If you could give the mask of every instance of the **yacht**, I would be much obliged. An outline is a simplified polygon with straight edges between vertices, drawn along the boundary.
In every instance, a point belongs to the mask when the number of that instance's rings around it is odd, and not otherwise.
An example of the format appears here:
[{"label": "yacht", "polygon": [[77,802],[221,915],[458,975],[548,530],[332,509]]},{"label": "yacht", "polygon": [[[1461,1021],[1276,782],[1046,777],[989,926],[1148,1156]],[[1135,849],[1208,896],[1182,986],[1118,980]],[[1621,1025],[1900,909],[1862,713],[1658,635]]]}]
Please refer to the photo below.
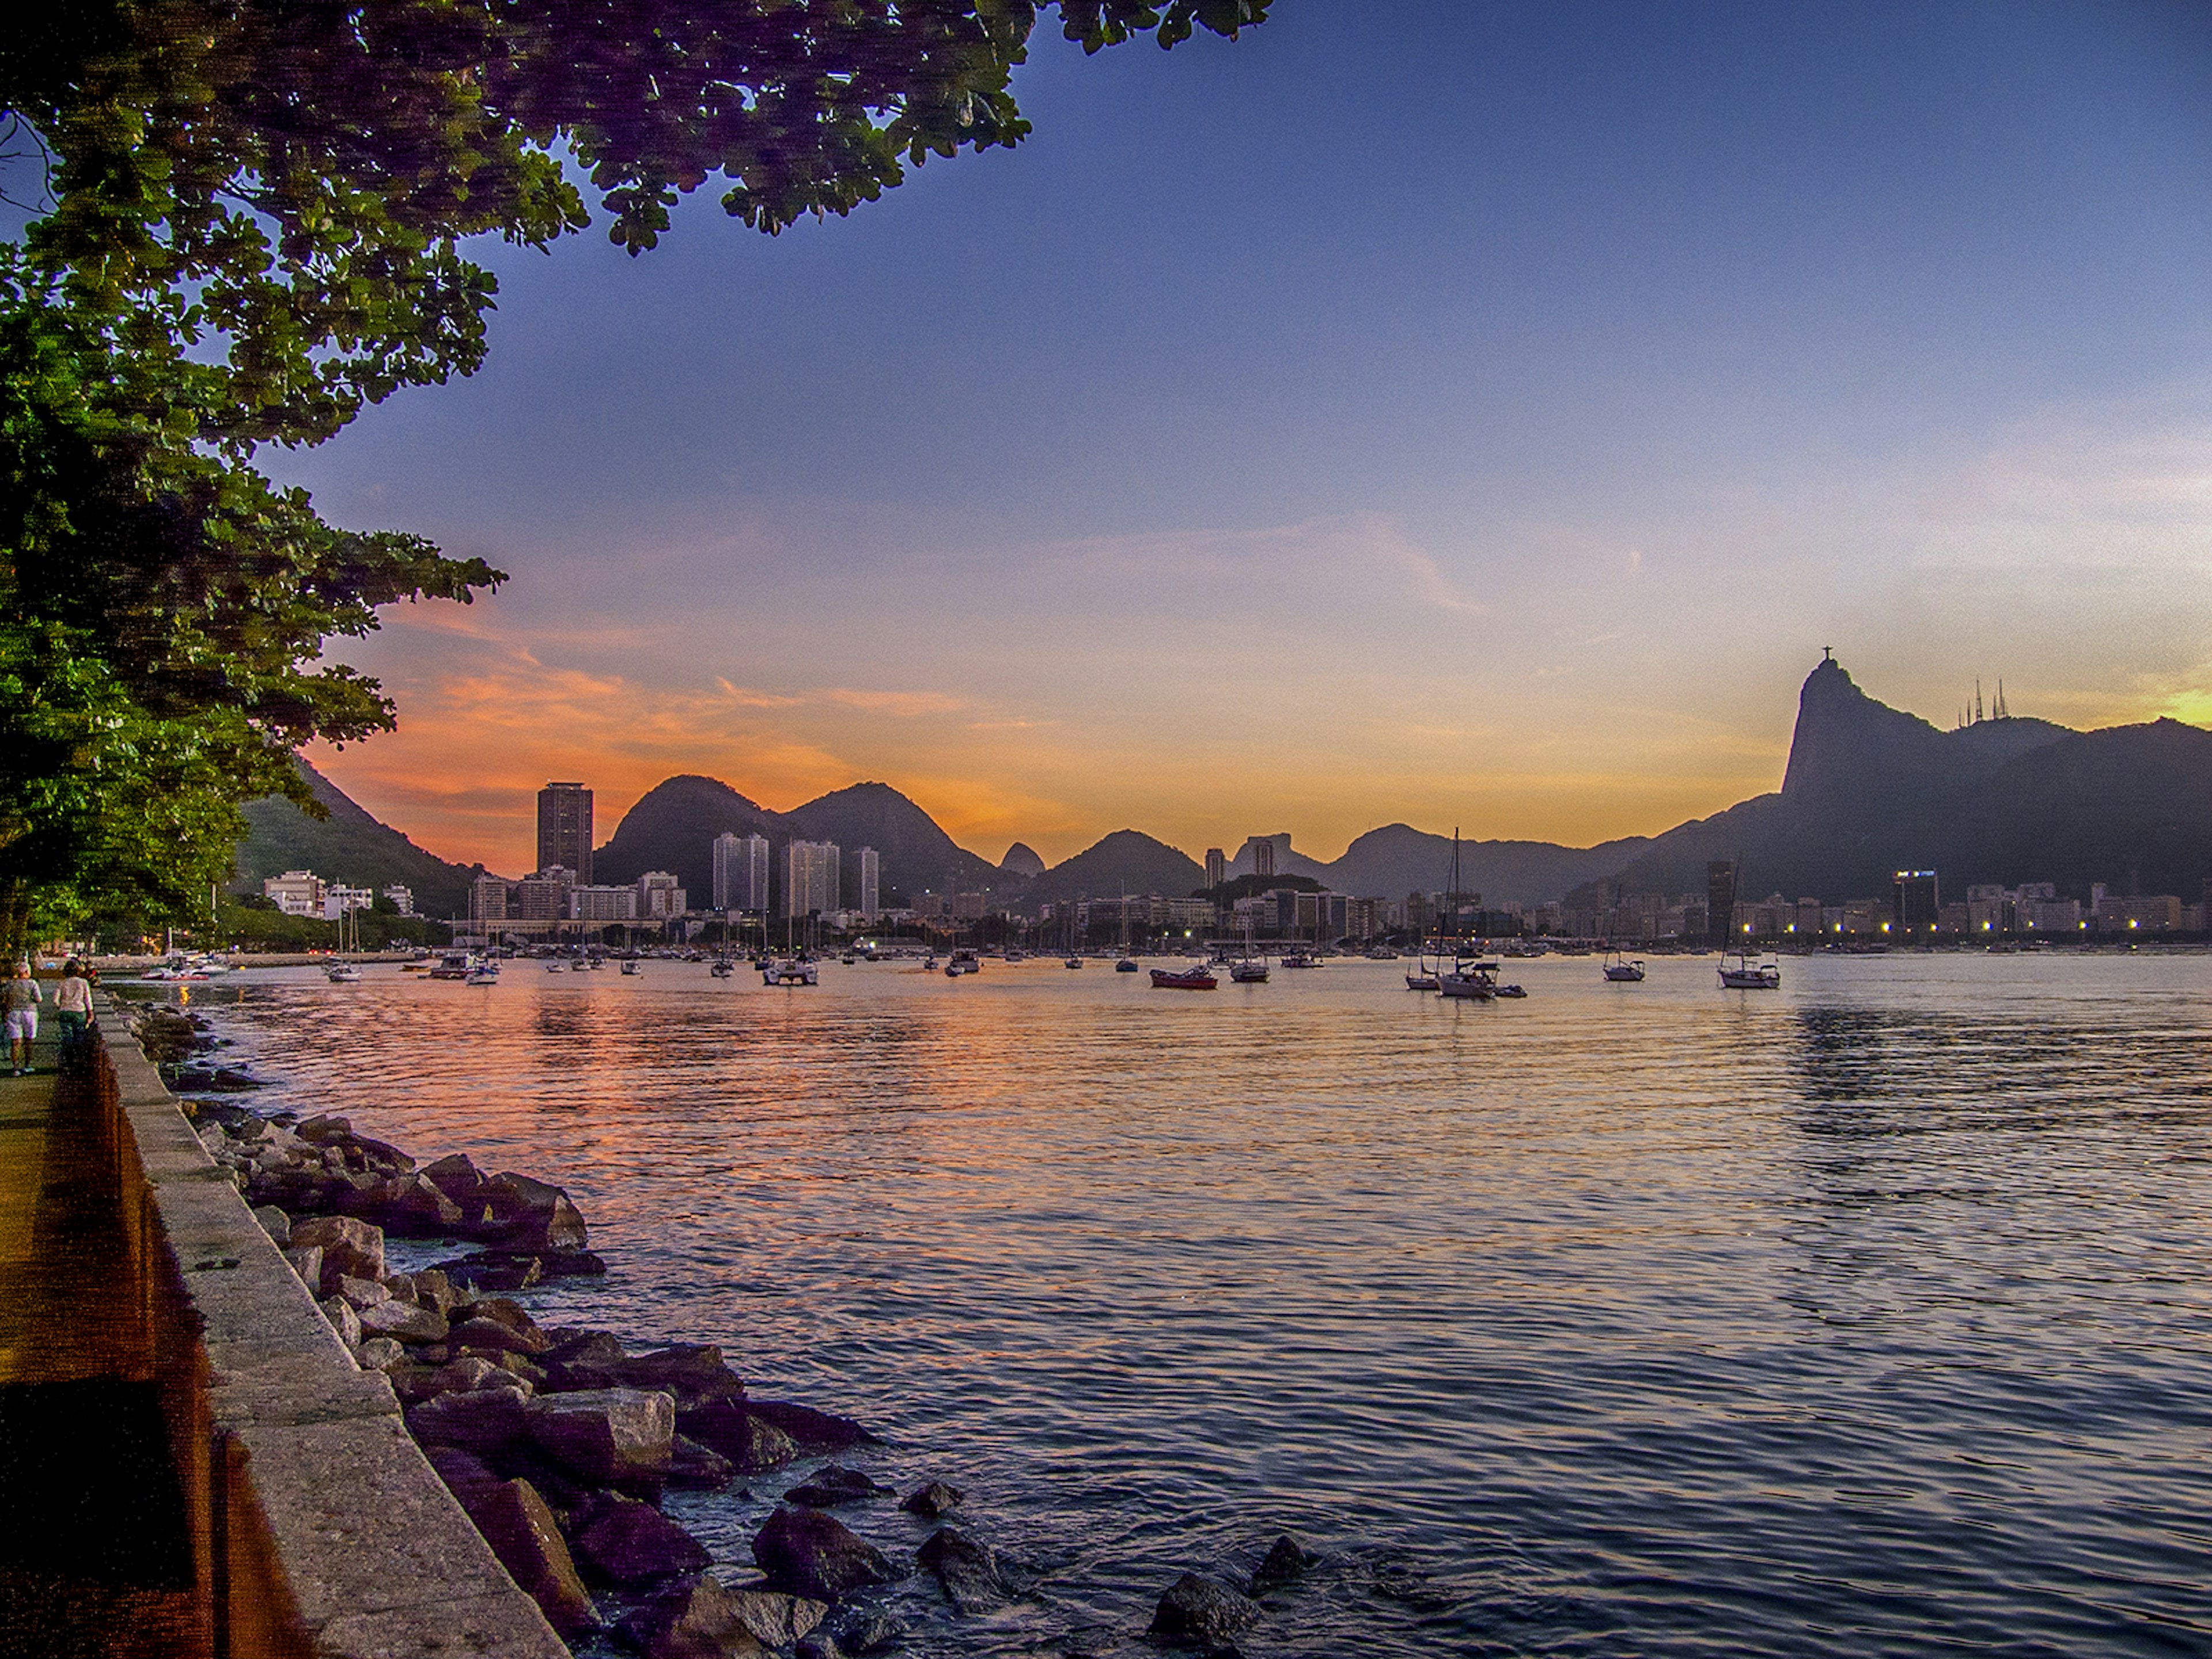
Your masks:
[{"label": "yacht", "polygon": [[1775,989],[1779,988],[1781,976],[1778,960],[1771,953],[1755,962],[1747,953],[1740,951],[1723,955],[1718,970],[1720,984],[1724,988],[1749,989]]},{"label": "yacht", "polygon": [[1455,955],[1451,969],[1437,973],[1437,993],[1444,998],[1489,1001],[1499,994],[1496,977],[1500,964],[1496,961]]},{"label": "yacht", "polygon": [[495,964],[487,962],[480,962],[467,969],[464,975],[465,983],[473,986],[489,986],[498,983],[499,971]]},{"label": "yacht", "polygon": [[1231,963],[1229,971],[1232,981],[1237,983],[1264,983],[1269,979],[1269,968],[1264,957],[1249,957]]},{"label": "yacht", "polygon": [[361,982],[362,978],[360,969],[352,964],[342,963],[331,965],[326,971],[327,980],[333,984],[349,984]]},{"label": "yacht", "polygon": [[777,962],[763,972],[763,983],[771,986],[813,986],[818,984],[818,968],[817,963],[809,958],[793,956]]},{"label": "yacht", "polygon": [[1180,970],[1156,969],[1151,970],[1151,981],[1154,988],[1172,988],[1193,990],[1211,990],[1216,988],[1218,981],[1204,963],[1199,963]]},{"label": "yacht", "polygon": [[1645,963],[1640,959],[1632,959],[1621,953],[1608,953],[1602,967],[1602,976],[1607,981],[1622,983],[1643,981],[1646,976]]},{"label": "yacht", "polygon": [[1285,952],[1281,960],[1281,966],[1286,969],[1316,969],[1322,965],[1321,959],[1316,954],[1302,950]]},{"label": "yacht", "polygon": [[727,979],[734,974],[736,964],[732,959],[726,956],[719,956],[712,961],[709,968],[710,976],[718,979]]},{"label": "yacht", "polygon": [[980,974],[980,959],[975,951],[965,949],[953,951],[944,970],[948,978],[956,978],[964,975]]}]

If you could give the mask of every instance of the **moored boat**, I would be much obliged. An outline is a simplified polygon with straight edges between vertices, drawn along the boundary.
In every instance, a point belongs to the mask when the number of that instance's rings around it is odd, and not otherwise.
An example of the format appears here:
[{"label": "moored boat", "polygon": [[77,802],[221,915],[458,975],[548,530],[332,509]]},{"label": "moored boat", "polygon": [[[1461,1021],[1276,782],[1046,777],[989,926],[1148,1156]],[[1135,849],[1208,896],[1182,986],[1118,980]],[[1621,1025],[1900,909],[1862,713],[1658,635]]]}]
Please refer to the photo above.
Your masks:
[{"label": "moored boat", "polygon": [[1621,953],[1609,952],[1602,967],[1603,978],[1609,982],[1625,983],[1643,981],[1646,976],[1645,963],[1640,959],[1632,959]]},{"label": "moored boat", "polygon": [[818,968],[816,963],[805,957],[793,957],[778,961],[763,972],[763,983],[769,986],[813,986],[818,984]]},{"label": "moored boat", "polygon": [[1739,951],[1723,955],[1718,971],[1722,988],[1750,989],[1775,989],[1779,988],[1781,975],[1778,960],[1771,954],[1754,962],[1747,953]]},{"label": "moored boat", "polygon": [[975,951],[962,949],[954,951],[944,970],[949,979],[980,973],[980,957]]},{"label": "moored boat", "polygon": [[1155,988],[1171,988],[1194,990],[1210,990],[1217,988],[1218,981],[1203,963],[1195,963],[1182,970],[1151,969],[1151,982]]}]

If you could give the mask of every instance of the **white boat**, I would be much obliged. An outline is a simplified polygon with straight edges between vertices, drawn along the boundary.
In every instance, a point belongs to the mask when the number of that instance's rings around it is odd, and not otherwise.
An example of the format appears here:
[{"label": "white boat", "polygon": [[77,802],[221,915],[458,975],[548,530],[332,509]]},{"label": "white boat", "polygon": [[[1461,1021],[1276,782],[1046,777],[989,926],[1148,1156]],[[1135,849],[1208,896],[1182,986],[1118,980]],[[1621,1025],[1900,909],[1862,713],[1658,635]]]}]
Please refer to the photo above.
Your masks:
[{"label": "white boat", "polygon": [[1747,989],[1775,989],[1779,988],[1781,977],[1778,959],[1770,954],[1755,962],[1745,951],[1723,955],[1718,971],[1720,984],[1724,988]]},{"label": "white boat", "polygon": [[1489,1001],[1499,994],[1496,977],[1500,964],[1497,961],[1456,957],[1451,968],[1437,974],[1437,990],[1444,998]]},{"label": "white boat", "polygon": [[640,969],[638,962],[633,959],[625,959],[621,963],[620,972],[626,976],[636,976],[639,973]]},{"label": "white boat", "polygon": [[358,968],[346,963],[331,965],[325,972],[328,981],[333,984],[361,983],[362,976]]},{"label": "white boat", "polygon": [[1424,963],[1417,971],[1408,972],[1404,975],[1407,990],[1435,992],[1438,989],[1438,978],[1437,971]]},{"label": "white boat", "polygon": [[1233,983],[1265,983],[1269,978],[1269,969],[1265,957],[1245,957],[1231,963],[1228,971]]},{"label": "white boat", "polygon": [[956,978],[963,975],[980,974],[980,960],[976,951],[963,949],[955,951],[948,961],[945,970],[946,976]]},{"label": "white boat", "polygon": [[1301,950],[1287,952],[1282,957],[1280,965],[1286,969],[1316,969],[1322,965],[1320,957],[1313,953]]},{"label": "white boat", "polygon": [[811,959],[794,957],[777,961],[763,972],[763,984],[770,986],[816,986],[818,982],[818,965]]},{"label": "white boat", "polygon": [[498,983],[499,973],[496,966],[488,963],[483,963],[468,969],[465,975],[465,983],[473,986],[489,986]]},{"label": "white boat", "polygon": [[734,974],[736,965],[733,960],[726,957],[718,957],[711,963],[709,970],[711,976],[719,979],[727,979]]},{"label": "white boat", "polygon": [[1607,981],[1622,983],[1643,981],[1646,976],[1645,963],[1640,959],[1632,959],[1620,953],[1608,953],[1602,967],[1602,976]]},{"label": "white boat", "polygon": [[1084,965],[1084,959],[1079,956],[1071,956],[1065,960],[1063,964],[1066,969],[1073,970],[1080,970]]},{"label": "white boat", "polygon": [[556,960],[547,962],[545,965],[547,972],[556,975],[563,971],[563,964]]}]

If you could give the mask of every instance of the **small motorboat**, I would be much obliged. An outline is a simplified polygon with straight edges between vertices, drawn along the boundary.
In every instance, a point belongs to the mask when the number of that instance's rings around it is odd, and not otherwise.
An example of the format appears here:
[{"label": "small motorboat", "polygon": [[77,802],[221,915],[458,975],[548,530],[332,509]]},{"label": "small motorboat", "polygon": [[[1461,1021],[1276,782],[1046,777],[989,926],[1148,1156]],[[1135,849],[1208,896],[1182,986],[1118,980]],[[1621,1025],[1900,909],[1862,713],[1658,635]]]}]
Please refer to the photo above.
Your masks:
[{"label": "small motorboat", "polygon": [[1286,969],[1316,969],[1322,965],[1320,957],[1316,954],[1303,951],[1293,951],[1284,955],[1281,960],[1281,966]]},{"label": "small motorboat", "polygon": [[718,979],[727,979],[734,974],[736,963],[726,956],[713,959],[709,968],[710,976]]},{"label": "small motorboat", "polygon": [[971,950],[956,950],[949,959],[944,970],[947,977],[951,978],[980,973],[980,959],[976,952]]},{"label": "small motorboat", "polygon": [[1067,969],[1079,970],[1085,967],[1084,959],[1079,956],[1071,956],[1064,961],[1063,966]]},{"label": "small motorboat", "polygon": [[1720,984],[1724,988],[1746,989],[1778,989],[1781,980],[1778,960],[1771,954],[1755,962],[1746,953],[1735,952],[1723,956],[1718,970]]},{"label": "small motorboat", "polygon": [[547,972],[556,975],[564,971],[563,964],[557,960],[547,961],[545,965]]},{"label": "small motorboat", "polygon": [[350,984],[362,982],[362,976],[358,968],[348,963],[333,964],[327,969],[326,976],[331,984]]},{"label": "small motorboat", "polygon": [[624,959],[620,965],[620,972],[625,976],[636,976],[640,970],[639,962],[633,959]]},{"label": "small motorboat", "polygon": [[1632,959],[1619,953],[1609,953],[1602,967],[1603,976],[1606,981],[1621,983],[1643,981],[1646,976],[1645,963],[1640,959]]},{"label": "small motorboat", "polygon": [[763,983],[769,986],[795,987],[817,985],[818,981],[818,965],[811,959],[793,957],[778,961],[763,972]]},{"label": "small motorboat", "polygon": [[927,955],[923,964],[925,970],[934,972],[938,967],[938,959],[933,952]]},{"label": "small motorboat", "polygon": [[1203,963],[1197,963],[1180,971],[1158,969],[1151,970],[1151,982],[1155,988],[1172,988],[1191,990],[1210,990],[1217,988],[1218,981]]},{"label": "small motorboat", "polygon": [[582,957],[571,961],[568,965],[572,972],[587,972],[592,964]]},{"label": "small motorboat", "polygon": [[1139,971],[1139,966],[1133,959],[1124,957],[1115,961],[1115,972],[1121,973],[1133,974]]},{"label": "small motorboat", "polygon": [[1492,994],[1498,999],[1525,999],[1528,994],[1522,987],[1516,983],[1496,985]]},{"label": "small motorboat", "polygon": [[498,983],[499,975],[496,967],[487,963],[472,967],[466,971],[463,980],[465,984],[474,986],[489,986]]}]

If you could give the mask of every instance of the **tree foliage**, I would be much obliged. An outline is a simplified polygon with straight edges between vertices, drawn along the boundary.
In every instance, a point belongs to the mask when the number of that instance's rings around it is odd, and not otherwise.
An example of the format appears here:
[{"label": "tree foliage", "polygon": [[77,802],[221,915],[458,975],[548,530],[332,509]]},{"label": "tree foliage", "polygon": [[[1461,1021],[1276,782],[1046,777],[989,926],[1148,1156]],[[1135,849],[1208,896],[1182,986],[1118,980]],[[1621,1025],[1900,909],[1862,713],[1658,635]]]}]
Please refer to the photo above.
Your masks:
[{"label": "tree foliage", "polygon": [[[319,658],[324,641],[374,629],[379,609],[402,599],[468,598],[501,577],[404,535],[354,535],[324,524],[303,494],[275,489],[252,465],[258,447],[322,442],[371,402],[478,367],[497,287],[466,251],[481,236],[542,248],[602,217],[611,240],[636,254],[656,245],[680,196],[716,181],[727,212],[765,233],[874,200],[929,157],[1015,143],[1029,131],[1009,88],[1041,9],[1030,0],[601,0],[589,7],[538,0],[99,0],[46,7],[0,35],[0,105],[18,142],[0,182],[32,216],[0,268],[0,933],[120,900],[175,912],[223,867],[240,830],[235,803],[276,789],[310,805],[289,757],[310,738],[349,741],[391,726],[394,711],[373,680]],[[1170,46],[1201,29],[1231,37],[1263,17],[1269,0],[1058,0],[1062,33],[1091,52],[1146,34]]]}]

